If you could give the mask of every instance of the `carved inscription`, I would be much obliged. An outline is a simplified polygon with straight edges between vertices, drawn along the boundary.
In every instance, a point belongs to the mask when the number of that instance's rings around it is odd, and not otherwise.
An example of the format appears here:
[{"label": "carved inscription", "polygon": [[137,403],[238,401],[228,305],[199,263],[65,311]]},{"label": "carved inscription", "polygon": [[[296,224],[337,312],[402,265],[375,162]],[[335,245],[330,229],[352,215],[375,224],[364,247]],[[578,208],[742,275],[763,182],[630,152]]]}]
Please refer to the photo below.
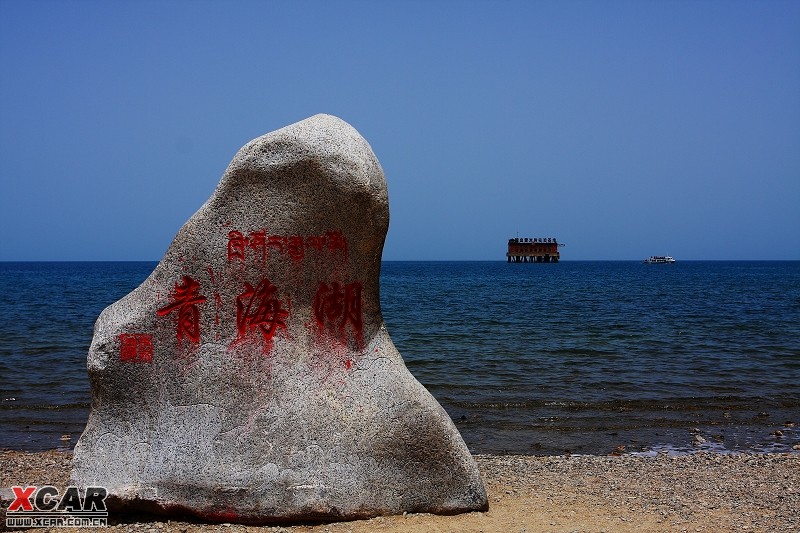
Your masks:
[{"label": "carved inscription", "polygon": [[328,231],[322,235],[300,236],[271,235],[264,229],[249,231],[246,236],[242,231],[233,230],[228,233],[227,256],[228,262],[244,262],[249,258],[265,261],[273,254],[278,257],[285,256],[297,263],[302,262],[306,256],[307,250],[314,250],[318,253],[340,254],[342,258],[346,259],[348,253],[347,242],[341,231]]},{"label": "carved inscription", "polygon": [[[237,281],[240,285],[235,301],[224,302],[219,292],[219,284],[225,282],[223,271],[215,272],[210,266],[205,268],[210,282],[210,287],[188,275],[183,275],[175,284],[168,303],[156,310],[157,318],[174,320],[176,337],[180,344],[185,341],[196,345],[203,340],[203,315],[208,312],[213,314],[214,341],[219,341],[221,323],[220,316],[232,316],[224,309],[235,310],[236,337],[230,341],[231,346],[242,342],[251,335],[259,336],[265,353],[271,351],[273,339],[292,320],[291,301],[281,296],[281,287],[274,285],[267,276],[251,281]],[[265,229],[245,232],[236,230],[228,231],[225,253],[229,264],[251,261],[262,261],[286,258],[296,264],[301,262],[310,254],[324,254],[320,257],[347,258],[348,243],[341,231],[333,230],[318,235],[302,236],[270,235]],[[299,302],[310,306],[317,326],[316,331],[346,345],[351,338],[359,347],[363,347],[362,285],[360,281],[350,281],[323,279],[319,283],[312,302]],[[149,334],[131,333],[120,335],[120,361],[152,363],[153,355],[153,336]],[[205,305],[209,298],[205,295],[210,293],[213,304]]]},{"label": "carved inscription", "polygon": [[138,363],[152,363],[153,353],[152,335],[146,334],[119,334],[120,350],[120,359],[123,362]]},{"label": "carved inscription", "polygon": [[352,330],[357,340],[362,337],[363,324],[362,313],[362,286],[358,281],[343,285],[336,281],[329,283],[320,282],[313,304],[314,313],[318,326],[322,329],[333,330],[344,344],[346,343],[348,330]]},{"label": "carved inscription", "polygon": [[250,330],[256,329],[261,333],[265,346],[269,346],[275,333],[278,328],[286,329],[285,321],[289,315],[288,311],[282,307],[282,302],[277,297],[278,289],[265,278],[255,287],[246,282],[244,290],[236,299],[236,321],[239,339],[244,338]]},{"label": "carved inscription", "polygon": [[198,304],[202,303],[206,301],[206,297],[199,294],[200,284],[189,276],[184,275],[180,283],[176,283],[173,296],[173,302],[157,311],[158,316],[162,317],[168,315],[174,311],[178,310],[178,318],[176,332],[179,341],[187,338],[196,344],[200,339],[200,325]]}]

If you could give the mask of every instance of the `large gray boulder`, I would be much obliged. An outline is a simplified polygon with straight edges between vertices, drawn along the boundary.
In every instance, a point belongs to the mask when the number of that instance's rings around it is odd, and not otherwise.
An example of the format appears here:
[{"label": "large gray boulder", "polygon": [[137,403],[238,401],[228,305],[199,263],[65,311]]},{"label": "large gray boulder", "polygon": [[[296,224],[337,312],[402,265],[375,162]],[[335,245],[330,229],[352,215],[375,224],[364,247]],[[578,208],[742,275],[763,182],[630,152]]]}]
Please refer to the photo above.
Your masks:
[{"label": "large gray boulder", "polygon": [[88,424],[75,449],[71,484],[107,487],[112,508],[167,513],[189,513],[208,520],[249,523],[350,519],[408,512],[454,513],[488,509],[486,493],[475,463],[449,416],[407,369],[388,334],[381,315],[379,285],[382,248],[388,226],[388,196],[382,169],[367,142],[348,124],[330,115],[318,115],[252,140],[237,153],[212,196],[180,230],[156,269],[137,289],[103,311],[97,321],[87,361],[93,399]]}]

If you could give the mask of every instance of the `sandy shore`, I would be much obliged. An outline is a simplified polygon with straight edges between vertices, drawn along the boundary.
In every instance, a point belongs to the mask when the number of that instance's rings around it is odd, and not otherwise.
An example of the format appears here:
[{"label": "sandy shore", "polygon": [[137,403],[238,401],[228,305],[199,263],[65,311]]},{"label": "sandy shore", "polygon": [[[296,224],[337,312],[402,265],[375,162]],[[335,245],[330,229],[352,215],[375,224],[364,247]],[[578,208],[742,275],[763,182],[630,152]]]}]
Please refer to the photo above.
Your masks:
[{"label": "sandy shore", "polygon": [[[447,516],[414,514],[340,523],[259,528],[227,524],[204,524],[191,520],[139,515],[111,517],[112,529],[137,532],[220,531],[329,532],[333,533],[387,531],[462,532],[535,532],[714,531],[784,531],[796,533],[800,530],[800,454],[726,455],[700,453],[689,456],[569,456],[547,457],[519,456],[476,456],[489,493],[490,508],[489,512]],[[0,487],[49,484],[64,487],[68,480],[72,455],[55,451],[36,453],[0,451]],[[1,524],[5,525],[5,510],[9,502],[4,500]]]}]

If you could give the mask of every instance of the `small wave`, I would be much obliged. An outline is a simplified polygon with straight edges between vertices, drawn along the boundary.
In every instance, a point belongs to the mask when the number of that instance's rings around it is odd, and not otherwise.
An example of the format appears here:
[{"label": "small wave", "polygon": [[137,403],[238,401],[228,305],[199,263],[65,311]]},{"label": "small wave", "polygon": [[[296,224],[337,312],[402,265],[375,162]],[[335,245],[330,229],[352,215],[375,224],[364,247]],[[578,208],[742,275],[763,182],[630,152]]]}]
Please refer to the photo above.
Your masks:
[{"label": "small wave", "polygon": [[87,409],[91,406],[88,402],[61,404],[26,404],[13,401],[4,401],[0,403],[0,410],[5,411],[30,410],[35,411],[48,411],[59,410],[82,409]]}]

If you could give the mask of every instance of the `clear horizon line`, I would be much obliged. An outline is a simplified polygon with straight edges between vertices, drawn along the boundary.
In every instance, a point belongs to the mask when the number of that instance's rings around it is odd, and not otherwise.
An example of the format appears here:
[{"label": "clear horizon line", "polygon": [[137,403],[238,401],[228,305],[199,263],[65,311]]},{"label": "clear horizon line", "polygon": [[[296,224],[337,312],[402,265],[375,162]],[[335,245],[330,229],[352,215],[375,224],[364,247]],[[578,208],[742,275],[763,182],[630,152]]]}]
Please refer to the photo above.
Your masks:
[{"label": "clear horizon line", "polygon": [[[33,260],[1,259],[0,263],[158,263],[162,260],[138,259],[37,259]],[[504,259],[382,259],[382,262],[474,262],[507,263]],[[800,261],[800,257],[795,259],[686,259],[676,260],[676,263],[687,262],[791,262]],[[547,264],[552,265],[560,263],[579,262],[644,262],[644,259],[562,259],[557,263],[518,263],[522,264]]]}]

